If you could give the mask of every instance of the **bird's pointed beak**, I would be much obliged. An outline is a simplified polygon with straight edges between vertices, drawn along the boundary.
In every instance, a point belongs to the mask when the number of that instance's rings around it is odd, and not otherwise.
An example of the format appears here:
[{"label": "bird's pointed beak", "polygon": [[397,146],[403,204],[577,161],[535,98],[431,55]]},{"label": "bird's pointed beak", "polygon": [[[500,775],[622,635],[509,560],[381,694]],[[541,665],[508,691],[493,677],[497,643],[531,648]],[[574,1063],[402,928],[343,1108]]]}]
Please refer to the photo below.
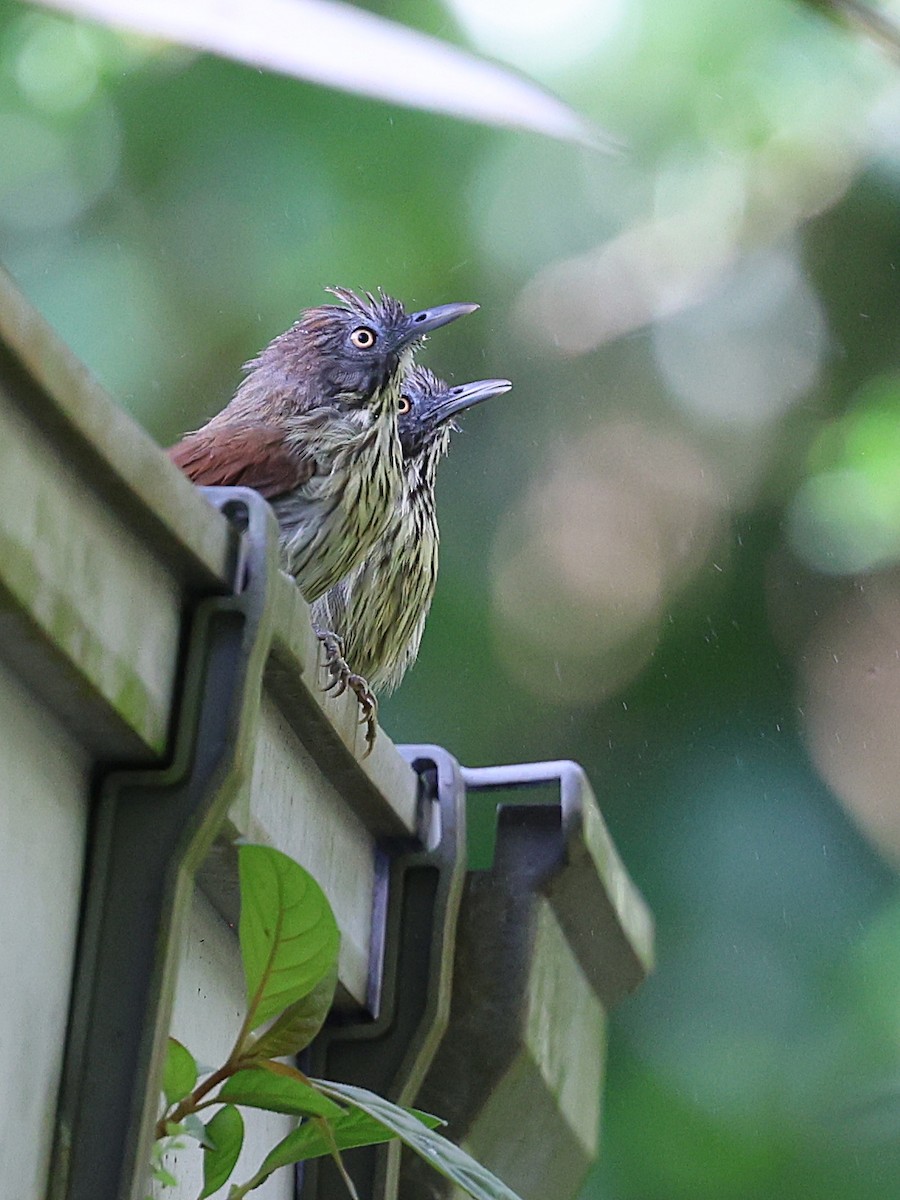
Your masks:
[{"label": "bird's pointed beak", "polygon": [[444,423],[472,407],[490,398],[510,391],[513,385],[508,379],[486,379],[452,387],[435,400],[428,414],[429,422],[434,426]]},{"label": "bird's pointed beak", "polygon": [[448,324],[462,316],[472,313],[481,307],[477,304],[465,303],[452,303],[411,313],[407,317],[398,342],[402,346],[421,337],[434,330]]}]

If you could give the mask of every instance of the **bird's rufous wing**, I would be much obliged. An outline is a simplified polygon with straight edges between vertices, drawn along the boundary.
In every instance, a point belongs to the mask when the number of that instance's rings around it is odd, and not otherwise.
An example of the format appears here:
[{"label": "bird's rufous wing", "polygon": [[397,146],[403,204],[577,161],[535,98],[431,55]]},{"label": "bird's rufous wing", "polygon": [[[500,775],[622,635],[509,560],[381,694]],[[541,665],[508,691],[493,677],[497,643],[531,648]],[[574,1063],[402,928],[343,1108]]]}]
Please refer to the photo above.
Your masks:
[{"label": "bird's rufous wing", "polygon": [[316,472],[315,459],[285,445],[283,431],[259,423],[236,423],[189,434],[167,451],[171,460],[198,486],[245,486],[257,490],[267,499],[278,497],[302,485]]}]

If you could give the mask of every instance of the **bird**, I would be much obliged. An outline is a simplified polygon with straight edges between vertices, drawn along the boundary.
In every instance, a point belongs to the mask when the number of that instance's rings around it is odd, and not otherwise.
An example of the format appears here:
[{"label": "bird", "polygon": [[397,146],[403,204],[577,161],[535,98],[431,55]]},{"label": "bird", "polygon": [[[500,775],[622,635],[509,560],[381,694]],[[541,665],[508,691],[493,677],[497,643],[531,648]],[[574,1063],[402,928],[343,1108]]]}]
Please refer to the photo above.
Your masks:
[{"label": "bird", "polygon": [[[428,333],[478,309],[478,304],[453,303],[408,313],[400,301],[384,293],[362,295],[338,287],[325,289],[341,302],[309,308],[243,367],[247,373],[228,405],[198,430],[190,432],[167,451],[171,460],[198,486],[248,486],[260,492],[270,503],[278,520],[281,567],[294,579],[307,603],[312,603],[359,563],[384,531],[403,483],[402,459],[397,427],[401,383],[413,362],[414,353]],[[376,731],[367,682],[354,677],[346,682],[357,695],[367,730],[367,754],[371,751]],[[313,628],[325,651],[326,667],[334,657],[341,640],[314,623]]]},{"label": "bird", "polygon": [[247,373],[228,405],[198,430],[190,432],[168,451],[170,459],[196,484],[203,486],[246,486],[256,489],[271,503],[278,521],[282,566],[293,578],[307,602],[313,602],[361,562],[384,531],[404,482],[397,424],[401,385],[425,334],[476,310],[479,305],[452,303],[407,314],[402,302],[386,294],[359,296],[346,288],[327,288],[341,303],[311,307],[243,367]]},{"label": "bird", "polygon": [[[368,721],[367,738],[374,737],[377,692],[393,692],[416,658],[435,589],[438,570],[439,534],[435,493],[436,472],[441,459],[447,453],[456,417],[476,404],[512,389],[512,383],[504,379],[488,379],[451,387],[425,367],[414,366],[403,379],[397,430],[403,458],[403,483],[384,531],[371,551],[357,567],[312,604],[313,624],[329,629],[338,642],[329,661],[333,687],[354,686]],[[361,682],[367,683],[369,692],[362,694]]]}]

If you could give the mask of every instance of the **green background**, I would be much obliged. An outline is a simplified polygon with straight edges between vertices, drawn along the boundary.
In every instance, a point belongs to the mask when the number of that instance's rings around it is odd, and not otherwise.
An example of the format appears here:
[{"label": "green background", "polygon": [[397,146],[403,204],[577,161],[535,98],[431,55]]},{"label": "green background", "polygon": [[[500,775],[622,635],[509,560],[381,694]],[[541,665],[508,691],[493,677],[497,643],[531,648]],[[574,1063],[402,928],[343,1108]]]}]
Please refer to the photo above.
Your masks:
[{"label": "green background", "polygon": [[521,67],[628,143],[614,158],[528,133],[490,129],[344,94],[0,2],[0,240],[3,260],[26,293],[119,401],[164,444],[201,422],[228,399],[243,363],[331,284],[392,291],[413,306],[477,299],[483,311],[431,340],[422,361],[455,380],[508,375],[516,390],[469,415],[440,477],[443,570],[418,664],[381,716],[394,741],[439,742],[467,765],[572,757],[587,767],[615,840],[658,919],[658,971],[613,1018],[602,1160],[584,1187],[590,1200],[894,1199],[900,1192],[900,902],[890,859],[900,853],[895,722],[900,651],[900,384],[896,375],[900,289],[900,77],[882,51],[796,2],[687,0],[567,3],[446,7],[434,2],[380,7],[389,16]]}]

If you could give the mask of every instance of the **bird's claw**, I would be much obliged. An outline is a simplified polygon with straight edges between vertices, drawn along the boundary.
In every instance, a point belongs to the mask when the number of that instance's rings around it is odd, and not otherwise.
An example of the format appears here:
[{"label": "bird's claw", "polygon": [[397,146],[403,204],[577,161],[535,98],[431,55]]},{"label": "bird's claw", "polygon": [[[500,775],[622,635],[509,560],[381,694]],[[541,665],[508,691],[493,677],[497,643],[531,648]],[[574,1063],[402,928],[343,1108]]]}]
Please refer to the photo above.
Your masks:
[{"label": "bird's claw", "polygon": [[364,678],[352,671],[343,656],[344,642],[340,636],[329,631],[316,627],[315,631],[324,651],[323,669],[329,674],[330,680],[323,685],[323,691],[332,693],[336,696],[340,696],[349,688],[356,695],[360,710],[359,724],[366,724],[366,750],[363,757],[367,757],[371,752],[375,742],[377,731],[377,698]]},{"label": "bird's claw", "polygon": [[314,626],[314,630],[318,639],[322,645],[325,653],[326,665],[338,660],[343,661],[344,641],[342,637],[330,631]]},{"label": "bird's claw", "polygon": [[347,673],[348,669],[341,659],[340,661],[329,662],[325,664],[325,669],[330,673],[332,677],[329,682],[323,684],[322,690],[327,693],[332,693],[336,696],[341,696],[346,689],[347,685]]},{"label": "bird's claw", "polygon": [[348,676],[346,683],[355,694],[359,704],[360,711],[359,724],[366,724],[366,743],[367,747],[363,757],[367,757],[371,752],[375,742],[377,731],[377,713],[378,705],[377,698],[364,678],[357,674],[353,673]]},{"label": "bird's claw", "polygon": [[343,656],[344,648],[344,642],[341,636],[315,626],[315,632],[323,648],[324,654],[323,668],[331,677],[330,681],[323,686],[324,691],[329,692],[338,687],[336,695],[340,695],[346,690],[347,679],[351,673],[350,669]]}]

